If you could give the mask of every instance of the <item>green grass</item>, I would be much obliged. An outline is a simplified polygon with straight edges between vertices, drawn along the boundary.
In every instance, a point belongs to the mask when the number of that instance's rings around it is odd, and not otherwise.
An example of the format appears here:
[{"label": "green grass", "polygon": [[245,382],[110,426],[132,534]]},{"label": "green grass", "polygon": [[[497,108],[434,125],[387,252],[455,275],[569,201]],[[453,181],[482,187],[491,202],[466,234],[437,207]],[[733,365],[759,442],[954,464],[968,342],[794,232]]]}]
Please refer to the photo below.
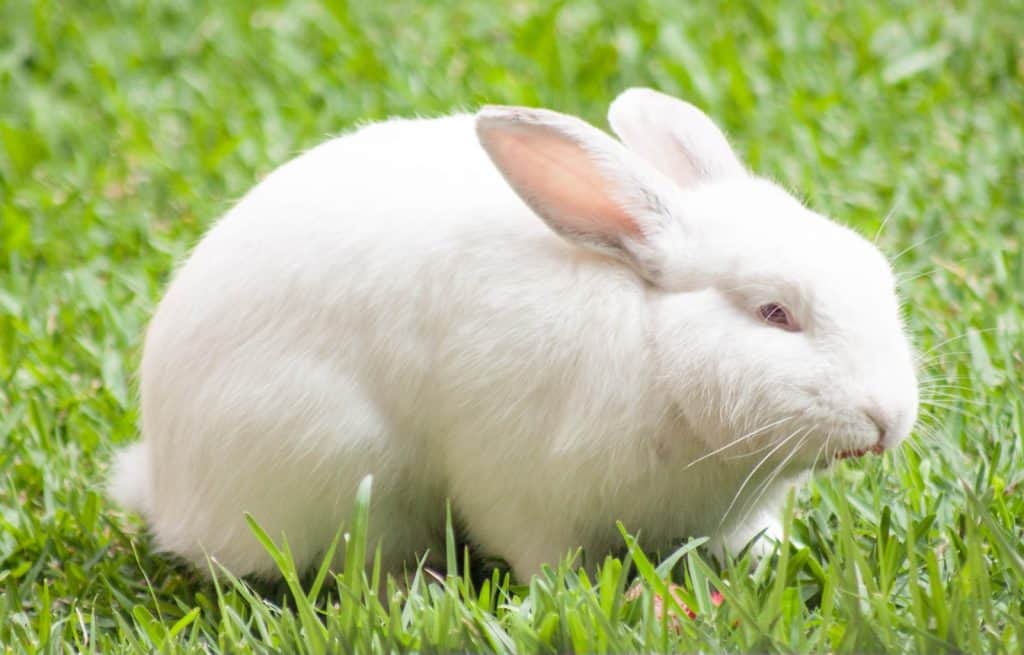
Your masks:
[{"label": "green grass", "polygon": [[[744,6],[649,0],[632,3],[439,2],[268,3],[254,11],[245,2],[66,2],[9,0],[0,9],[0,651],[325,652],[343,650],[937,652],[1023,652],[1024,648],[1024,359],[1024,255],[1021,242],[1024,196],[1024,7],[1021,2],[870,3],[751,1]],[[692,100],[723,122],[752,166],[802,194],[815,206],[879,241],[904,277],[909,324],[921,353],[926,405],[914,438],[897,453],[843,464],[799,493],[792,508],[788,544],[775,558],[717,564],[692,549],[656,571],[637,547],[588,576],[565,564],[522,587],[500,577],[435,579],[422,571],[403,591],[369,572],[350,570],[301,585],[280,553],[289,584],[259,591],[222,573],[215,586],[151,553],[140,522],[109,505],[101,488],[111,449],[136,437],[134,377],[144,325],[174,265],[216,217],[266,172],[300,151],[361,121],[392,115],[433,114],[487,102],[542,105],[581,115],[600,125],[613,94],[630,85],[649,85]],[[670,571],[698,618],[656,617],[651,598]],[[637,572],[648,591],[632,602],[622,593]],[[364,549],[358,525],[338,548]],[[721,589],[727,601],[715,610],[709,589]],[[455,549],[449,555],[451,571],[464,568]]]}]

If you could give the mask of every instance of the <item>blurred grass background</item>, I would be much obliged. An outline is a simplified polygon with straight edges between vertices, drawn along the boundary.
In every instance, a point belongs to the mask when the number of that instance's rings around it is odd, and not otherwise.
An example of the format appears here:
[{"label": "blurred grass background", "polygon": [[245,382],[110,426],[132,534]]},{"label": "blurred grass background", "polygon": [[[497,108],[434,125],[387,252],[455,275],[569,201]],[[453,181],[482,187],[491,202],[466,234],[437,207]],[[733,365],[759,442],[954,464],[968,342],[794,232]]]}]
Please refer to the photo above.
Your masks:
[{"label": "blurred grass background", "polygon": [[[0,1],[0,576],[0,650],[327,652],[333,648],[443,650],[1020,652],[1024,647],[1024,524],[1021,378],[1024,265],[1020,236],[1024,194],[1024,2],[1014,1],[853,3],[770,0],[732,3],[638,2],[247,2]],[[749,164],[880,243],[902,274],[910,327],[922,353],[926,406],[914,440],[894,455],[848,463],[802,492],[794,509],[792,546],[751,574],[748,561],[711,569],[695,554],[674,572],[701,616],[674,629],[651,613],[651,594],[627,603],[614,561],[597,591],[566,567],[525,588],[500,582],[471,592],[463,580],[412,587],[401,612],[375,606],[360,579],[341,579],[336,599],[316,605],[325,631],[298,619],[312,603],[255,596],[237,580],[216,589],[150,553],[140,524],[107,504],[101,483],[112,446],[135,438],[137,414],[133,377],[145,322],[172,268],[217,216],[264,174],[293,155],[360,122],[396,115],[435,115],[488,102],[552,107],[604,126],[607,104],[620,89],[648,85],[695,102],[723,125]],[[727,591],[727,603],[716,611],[705,600],[709,582]]]}]

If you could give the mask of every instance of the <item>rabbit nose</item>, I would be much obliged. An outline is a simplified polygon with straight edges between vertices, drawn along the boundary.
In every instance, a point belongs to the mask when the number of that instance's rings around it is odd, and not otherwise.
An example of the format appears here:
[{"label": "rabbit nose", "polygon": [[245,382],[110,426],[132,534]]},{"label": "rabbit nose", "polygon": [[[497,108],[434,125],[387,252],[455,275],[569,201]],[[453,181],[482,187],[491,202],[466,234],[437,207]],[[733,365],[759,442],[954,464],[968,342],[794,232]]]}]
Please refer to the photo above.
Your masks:
[{"label": "rabbit nose", "polygon": [[880,452],[893,444],[887,442],[891,440],[892,434],[897,431],[901,421],[902,415],[901,411],[895,408],[888,409],[879,403],[873,403],[864,408],[864,413],[872,422],[876,426],[878,433],[878,439],[874,448]]}]

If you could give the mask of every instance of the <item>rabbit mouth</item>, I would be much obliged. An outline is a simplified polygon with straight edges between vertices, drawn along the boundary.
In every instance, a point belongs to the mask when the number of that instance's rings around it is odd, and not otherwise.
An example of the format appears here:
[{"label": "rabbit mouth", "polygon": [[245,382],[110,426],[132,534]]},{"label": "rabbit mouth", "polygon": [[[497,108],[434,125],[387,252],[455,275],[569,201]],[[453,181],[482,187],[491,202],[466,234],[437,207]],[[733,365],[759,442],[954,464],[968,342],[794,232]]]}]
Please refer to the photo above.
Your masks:
[{"label": "rabbit mouth", "polygon": [[884,448],[881,443],[877,443],[869,448],[850,449],[837,452],[835,456],[835,460],[843,460],[853,458],[859,458],[871,453],[878,455],[882,454],[884,452]]}]

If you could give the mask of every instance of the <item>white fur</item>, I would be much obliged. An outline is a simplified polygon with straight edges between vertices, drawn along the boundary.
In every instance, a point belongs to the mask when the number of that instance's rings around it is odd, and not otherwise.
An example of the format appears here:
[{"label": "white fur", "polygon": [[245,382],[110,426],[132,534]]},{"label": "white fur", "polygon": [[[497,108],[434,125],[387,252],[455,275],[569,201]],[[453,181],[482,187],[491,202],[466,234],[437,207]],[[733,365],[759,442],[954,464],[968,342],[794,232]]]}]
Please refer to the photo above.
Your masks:
[{"label": "white fur", "polygon": [[[122,451],[111,485],[113,497],[147,517],[159,547],[201,565],[207,552],[238,574],[274,575],[273,565],[242,519],[248,511],[275,537],[284,532],[300,566],[314,562],[346,516],[360,478],[374,474],[371,533],[382,540],[386,567],[395,571],[419,552],[442,556],[446,498],[482,551],[505,558],[522,578],[582,545],[590,559],[622,544],[614,524],[619,519],[651,548],[666,548],[681,537],[707,535],[736,547],[771,522],[787,484],[844,450],[872,447],[882,424],[887,448],[905,438],[916,416],[917,387],[888,264],[871,243],[807,209],[775,185],[745,173],[718,129],[694,107],[651,91],[630,90],[614,103],[612,123],[636,152],[579,120],[540,110],[501,108],[431,120],[390,120],[330,141],[289,162],[262,181],[207,234],[172,282],[149,327],[141,371],[142,443]],[[573,176],[619,203],[599,202],[595,217],[572,213],[587,204],[584,187],[550,183],[513,153],[526,152],[540,163],[553,147]],[[788,332],[762,322],[757,307],[766,302],[785,302],[804,330]],[[619,212],[624,210],[642,229],[623,234]],[[679,146],[675,163],[665,143]]]}]

